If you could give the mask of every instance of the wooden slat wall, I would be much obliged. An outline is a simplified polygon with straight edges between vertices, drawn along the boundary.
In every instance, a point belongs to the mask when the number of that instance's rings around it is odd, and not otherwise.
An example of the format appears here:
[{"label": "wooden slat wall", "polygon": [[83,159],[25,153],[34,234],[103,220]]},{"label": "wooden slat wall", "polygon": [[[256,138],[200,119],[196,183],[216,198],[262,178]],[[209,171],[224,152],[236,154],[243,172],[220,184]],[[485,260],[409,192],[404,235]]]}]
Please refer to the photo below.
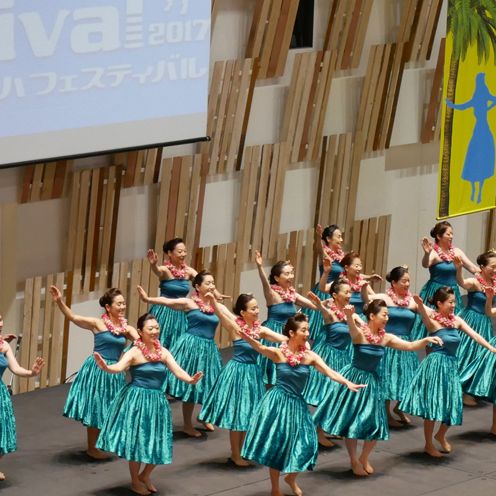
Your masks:
[{"label": "wooden slat wall", "polygon": [[124,188],[137,186],[150,185],[158,181],[162,152],[162,148],[151,148],[143,150],[132,151],[125,153],[121,153],[113,155],[113,165],[117,166],[121,166],[124,172],[122,184]]},{"label": "wooden slat wall", "polygon": [[53,162],[38,164],[25,167],[23,173],[23,180],[19,197],[19,202],[23,203],[60,198],[64,194],[68,172],[70,165],[68,161]]},{"label": "wooden slat wall", "polygon": [[253,19],[246,50],[246,58],[258,59],[258,78],[262,79],[282,76],[284,71],[299,4],[299,0],[256,0]]}]

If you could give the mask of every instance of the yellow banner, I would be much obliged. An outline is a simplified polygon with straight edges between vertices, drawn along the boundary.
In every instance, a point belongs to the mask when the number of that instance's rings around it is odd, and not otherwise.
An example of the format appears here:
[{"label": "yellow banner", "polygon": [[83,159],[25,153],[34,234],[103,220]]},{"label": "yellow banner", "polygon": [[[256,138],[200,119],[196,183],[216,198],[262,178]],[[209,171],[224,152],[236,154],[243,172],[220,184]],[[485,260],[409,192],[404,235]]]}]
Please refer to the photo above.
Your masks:
[{"label": "yellow banner", "polygon": [[[452,29],[447,33],[444,73],[441,140],[439,168],[439,201],[438,218],[445,218],[494,208],[496,203],[495,148],[496,124],[496,78],[495,45],[489,33],[494,32],[495,23],[486,10],[483,17],[478,10],[465,6],[465,12],[455,12],[460,0],[450,0],[448,25]],[[456,14],[462,19],[469,14],[479,23],[475,29],[473,24],[456,23]]]}]

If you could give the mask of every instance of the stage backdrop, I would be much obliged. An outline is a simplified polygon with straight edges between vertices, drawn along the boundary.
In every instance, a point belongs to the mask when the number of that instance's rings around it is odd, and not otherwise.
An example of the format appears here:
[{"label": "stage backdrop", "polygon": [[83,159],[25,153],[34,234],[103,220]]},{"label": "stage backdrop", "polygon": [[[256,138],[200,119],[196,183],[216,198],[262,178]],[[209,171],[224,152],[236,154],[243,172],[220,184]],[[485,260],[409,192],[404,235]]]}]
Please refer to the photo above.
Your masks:
[{"label": "stage backdrop", "polygon": [[492,0],[449,0],[448,9],[448,27],[445,58],[439,175],[439,202],[438,217],[443,218],[475,212],[495,207],[496,184],[495,169],[496,96],[496,2]]}]

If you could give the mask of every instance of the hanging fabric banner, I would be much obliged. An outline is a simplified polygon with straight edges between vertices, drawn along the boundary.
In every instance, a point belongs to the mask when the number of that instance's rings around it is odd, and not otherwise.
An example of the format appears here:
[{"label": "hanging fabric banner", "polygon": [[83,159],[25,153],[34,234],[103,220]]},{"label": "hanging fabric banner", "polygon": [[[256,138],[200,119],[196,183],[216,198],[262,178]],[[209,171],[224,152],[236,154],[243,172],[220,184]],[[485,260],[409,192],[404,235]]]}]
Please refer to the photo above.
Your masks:
[{"label": "hanging fabric banner", "polygon": [[496,206],[495,146],[496,124],[496,0],[449,0],[444,75],[441,140],[439,167],[439,202],[438,215],[439,219],[490,209]]}]

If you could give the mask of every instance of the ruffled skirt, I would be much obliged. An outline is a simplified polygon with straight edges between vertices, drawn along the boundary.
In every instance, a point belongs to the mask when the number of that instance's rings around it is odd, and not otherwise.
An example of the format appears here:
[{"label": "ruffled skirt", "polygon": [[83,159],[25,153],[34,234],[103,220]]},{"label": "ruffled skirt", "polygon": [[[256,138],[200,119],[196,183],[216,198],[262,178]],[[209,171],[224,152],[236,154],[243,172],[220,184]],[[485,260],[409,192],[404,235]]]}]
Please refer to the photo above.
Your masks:
[{"label": "ruffled skirt", "polygon": [[149,312],[153,314],[160,326],[160,341],[164,347],[169,349],[176,343],[179,338],[188,328],[188,324],[187,317],[185,312],[172,309],[164,305],[155,304],[150,307]]},{"label": "ruffled skirt", "polygon": [[312,470],[316,463],[318,451],[318,446],[316,430],[304,399],[275,385],[264,395],[250,423],[241,454],[245,458],[285,473],[291,473]]},{"label": "ruffled skirt", "polygon": [[[272,361],[260,354],[257,359],[262,371],[264,383],[274,385],[276,382],[276,369]],[[281,334],[285,324],[285,322],[278,321],[273,319],[269,319],[261,324],[268,328],[277,333]],[[270,347],[276,347],[280,344],[261,339],[261,344]]]},{"label": "ruffled skirt", "polygon": [[204,402],[198,420],[211,423],[221,428],[236,431],[247,431],[251,418],[263,395],[265,390],[260,366],[255,363],[242,363],[231,359],[223,368]]},{"label": "ruffled skirt", "polygon": [[323,430],[330,434],[352,439],[369,440],[386,440],[390,437],[383,395],[379,378],[376,372],[370,372],[355,367],[350,364],[343,368],[340,372],[344,377],[356,384],[367,384],[367,387],[355,392],[334,381],[314,413],[314,420],[317,425],[321,426]]},{"label": "ruffled skirt", "polygon": [[167,377],[164,388],[167,394],[184,402],[189,402],[197,404],[203,404],[207,397],[207,395],[215,382],[220,372],[222,364],[219,351],[214,341],[210,339],[206,339],[189,333],[185,333],[179,339],[171,350],[171,353],[176,361],[188,374],[193,375],[197,372],[203,372],[204,376],[196,385],[191,385],[180,380],[169,371]]},{"label": "ruffled skirt", "polygon": [[[108,414],[112,402],[120,390],[126,385],[124,373],[110,374],[102,370],[97,366],[93,356],[89,356],[84,362],[69,390],[68,396],[64,406],[63,416],[82,422],[87,427],[101,428]],[[115,361],[107,360],[108,365],[116,363]]]},{"label": "ruffled skirt", "polygon": [[457,365],[457,361],[455,357],[439,352],[432,352],[421,363],[407,393],[401,403],[401,410],[428,420],[440,421],[448,425],[461,425],[463,413],[462,389]]},{"label": "ruffled skirt", "polygon": [[12,452],[16,451],[17,446],[16,443],[16,423],[11,398],[7,388],[0,378],[0,456]]},{"label": "ruffled skirt", "polygon": [[172,420],[170,407],[162,391],[134,386],[130,384],[123,388],[112,404],[111,409],[98,438],[97,447],[105,451],[114,453],[125,460],[151,464],[170,464],[172,460]]}]

